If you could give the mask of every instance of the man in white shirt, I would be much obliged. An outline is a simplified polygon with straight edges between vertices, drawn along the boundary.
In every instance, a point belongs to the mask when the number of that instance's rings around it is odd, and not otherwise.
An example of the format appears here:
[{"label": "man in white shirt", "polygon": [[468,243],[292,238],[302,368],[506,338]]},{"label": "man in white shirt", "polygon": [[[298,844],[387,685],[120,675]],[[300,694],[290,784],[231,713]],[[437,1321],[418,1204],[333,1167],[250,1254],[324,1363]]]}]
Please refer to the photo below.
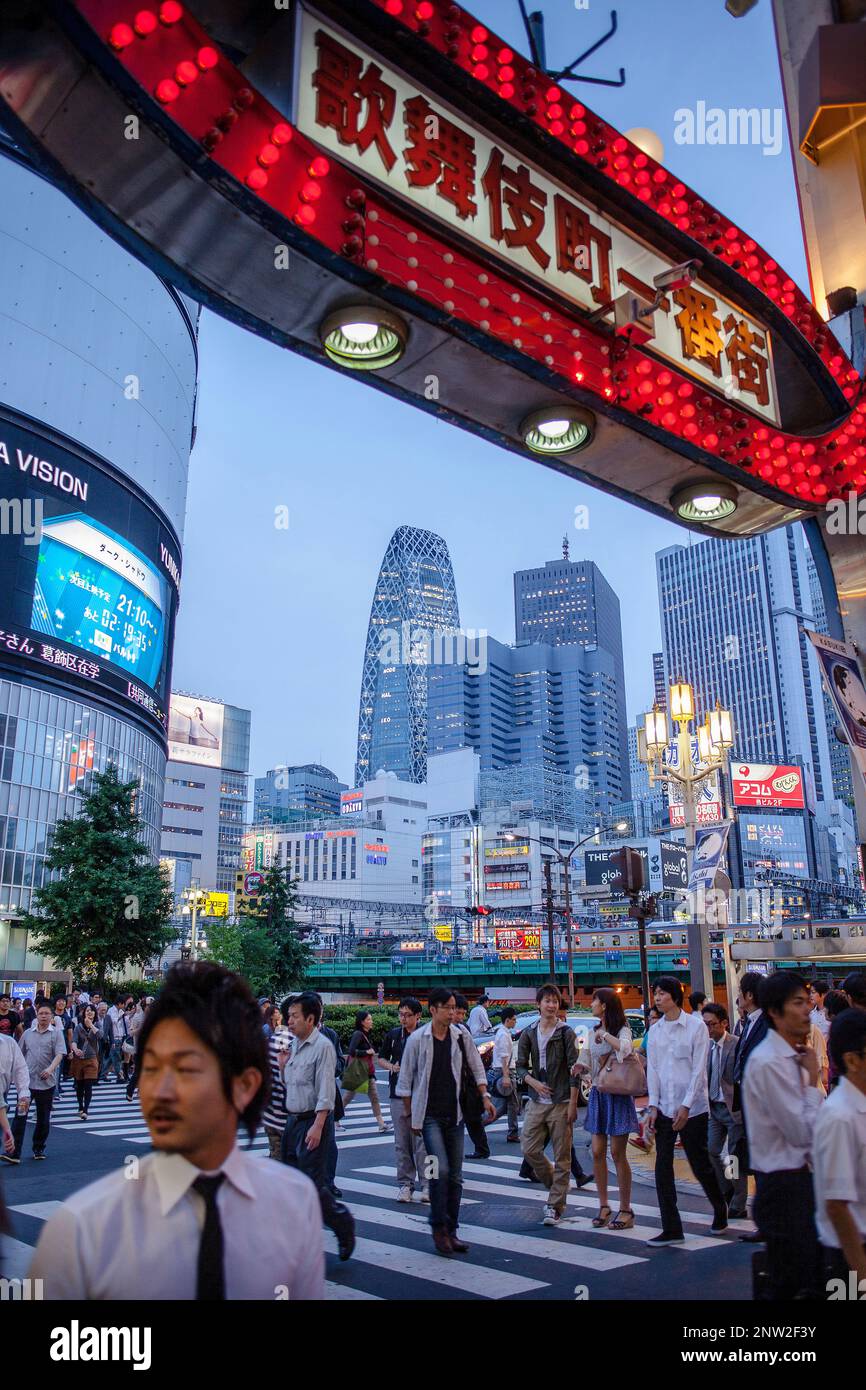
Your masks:
[{"label": "man in white shirt", "polygon": [[140,1032],[141,1064],[139,1082],[141,1106],[155,1152],[140,1158],[136,1175],[126,1165],[74,1194],[46,1222],[31,1265],[31,1277],[42,1279],[46,1300],[125,1301],[322,1300],[324,1264],[320,1207],[316,1188],[306,1176],[281,1164],[262,1161],[239,1149],[237,1138],[239,1120],[252,1138],[259,1121],[269,1060],[258,1008],[244,980],[212,962],[185,962],[173,967]]},{"label": "man in white shirt", "polygon": [[[513,1069],[514,1042],[513,1033],[517,1017],[515,1008],[507,1007],[501,1011],[501,1023],[495,1035],[491,1064],[488,1076],[491,1098],[496,1108],[495,1120],[507,1113],[507,1142],[519,1142],[518,1122],[519,1118],[519,1103]],[[490,1119],[483,1123],[488,1124],[496,1121]]]},{"label": "man in white shirt", "polygon": [[487,1012],[486,1005],[489,1001],[489,996],[483,993],[477,1004],[470,1010],[467,1022],[473,1039],[493,1031],[493,1026]]},{"label": "man in white shirt", "polygon": [[769,1028],[766,1036],[751,1055],[743,1080],[743,1109],[747,1128],[750,1160],[757,1184],[752,1216],[767,1247],[767,1270],[771,1300],[778,1301],[819,1296],[821,1282],[819,1245],[815,1223],[815,1204],[810,1163],[814,1126],[823,1097],[818,1089],[819,1065],[814,1049],[809,1045],[811,1004],[807,982],[793,971],[777,971],[763,978],[758,998]]},{"label": "man in white shirt", "polygon": [[825,1040],[829,1037],[830,1027],[830,1022],[826,1015],[824,1008],[824,1001],[828,990],[826,984],[816,979],[810,982],[809,990],[812,1007],[810,1016],[812,1024],[820,1030]]},{"label": "man in white shirt", "polygon": [[708,1154],[708,1121],[707,1064],[710,1038],[700,1013],[688,1014],[682,1011],[683,990],[678,978],[662,976],[653,985],[653,1002],[663,1017],[649,1030],[647,1046],[649,1108],[647,1125],[656,1138],[655,1182],[663,1229],[646,1243],[657,1246],[684,1242],[684,1233],[678,1208],[673,1166],[674,1145],[679,1134],[691,1168],[713,1209],[712,1233],[721,1233],[728,1225],[727,1207]]},{"label": "man in white shirt", "polygon": [[[31,1098],[29,1070],[24,1056],[18,1044],[12,1037],[0,1034],[0,1158],[11,1164],[19,1164],[27,1111]],[[7,1112],[7,1093],[14,1084],[17,1095],[17,1112],[15,1121],[10,1125]]]},{"label": "man in white shirt", "polygon": [[815,1122],[812,1153],[818,1235],[824,1250],[826,1275],[841,1282],[841,1286],[827,1285],[830,1298],[850,1298],[851,1271],[856,1277],[856,1297],[866,1296],[866,1011],[850,1008],[834,1018],[830,1035],[831,1055],[841,1078],[826,1102],[821,1105]]}]

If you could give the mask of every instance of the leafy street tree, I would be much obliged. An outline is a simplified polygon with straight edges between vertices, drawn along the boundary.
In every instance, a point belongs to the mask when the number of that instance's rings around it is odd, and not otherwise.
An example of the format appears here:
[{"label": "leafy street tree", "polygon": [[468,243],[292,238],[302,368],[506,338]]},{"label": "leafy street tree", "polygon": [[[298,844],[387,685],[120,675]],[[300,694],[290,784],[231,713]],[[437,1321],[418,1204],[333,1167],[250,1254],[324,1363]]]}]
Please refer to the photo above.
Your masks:
[{"label": "leafy street tree", "polygon": [[257,899],[258,917],[275,949],[271,990],[277,993],[301,989],[314,958],[311,949],[302,937],[295,916],[297,902],[296,885],[290,877],[288,868],[277,863],[264,872],[264,881]]},{"label": "leafy street tree", "polygon": [[202,958],[216,961],[245,978],[255,995],[269,994],[274,987],[276,949],[262,922],[255,918],[243,917],[236,923],[215,923],[209,926],[207,936],[208,947],[202,951]]},{"label": "leafy street tree", "polygon": [[82,795],[80,815],[57,823],[45,862],[48,869],[60,875],[35,891],[36,911],[23,917],[21,924],[31,930],[35,947],[78,978],[97,979],[103,992],[107,974],[131,962],[143,967],[170,945],[176,934],[171,922],[172,895],[161,868],[151,862],[142,839],[142,823],[135,807],[136,781],[122,782],[112,764],[103,773],[93,773],[89,790]]}]

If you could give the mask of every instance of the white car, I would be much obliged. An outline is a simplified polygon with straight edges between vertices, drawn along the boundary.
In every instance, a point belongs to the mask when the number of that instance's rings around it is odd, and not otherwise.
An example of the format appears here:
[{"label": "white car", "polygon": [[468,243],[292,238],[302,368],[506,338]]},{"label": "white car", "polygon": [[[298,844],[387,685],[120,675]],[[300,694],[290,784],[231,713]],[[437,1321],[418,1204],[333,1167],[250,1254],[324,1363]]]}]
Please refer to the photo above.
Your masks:
[{"label": "white car", "polygon": [[[578,1052],[591,1031],[597,1026],[597,1020],[592,1013],[585,1011],[575,1011],[567,1013],[566,1022],[575,1031]],[[645,1031],[645,1022],[642,1009],[626,1010],[626,1018],[635,1040],[641,1039]],[[515,1039],[519,1038],[520,1034],[525,1028],[533,1025],[539,1021],[540,1015],[537,1010],[518,1015],[514,1031]],[[589,1104],[590,1079],[587,1073],[580,1077],[579,1094],[579,1103],[583,1105]]]}]

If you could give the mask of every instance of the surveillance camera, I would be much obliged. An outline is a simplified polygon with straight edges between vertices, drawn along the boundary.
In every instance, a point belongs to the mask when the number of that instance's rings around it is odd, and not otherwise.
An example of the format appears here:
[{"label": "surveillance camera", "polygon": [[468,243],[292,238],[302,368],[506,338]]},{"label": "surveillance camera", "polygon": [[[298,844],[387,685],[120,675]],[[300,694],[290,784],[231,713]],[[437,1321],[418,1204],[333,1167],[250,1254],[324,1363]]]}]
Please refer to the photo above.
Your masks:
[{"label": "surveillance camera", "polygon": [[690,260],[669,268],[653,278],[653,286],[660,291],[675,290],[684,288],[693,282],[699,274],[702,268],[702,263],[697,260]]}]

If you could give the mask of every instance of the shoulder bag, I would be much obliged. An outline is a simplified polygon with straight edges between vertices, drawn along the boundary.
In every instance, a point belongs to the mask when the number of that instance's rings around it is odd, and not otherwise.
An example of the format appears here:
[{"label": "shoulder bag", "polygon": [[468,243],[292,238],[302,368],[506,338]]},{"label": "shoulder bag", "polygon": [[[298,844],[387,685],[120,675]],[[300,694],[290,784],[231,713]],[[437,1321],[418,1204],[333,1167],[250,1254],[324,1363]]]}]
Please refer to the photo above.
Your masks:
[{"label": "shoulder bag", "polygon": [[605,1094],[638,1097],[647,1095],[647,1079],[643,1061],[639,1054],[632,1050],[623,1062],[616,1060],[613,1050],[606,1054],[594,1084],[598,1091]]},{"label": "shoulder bag", "polygon": [[461,1032],[458,1040],[462,1058],[459,1097],[460,1108],[465,1119],[470,1123],[480,1121],[484,1113],[484,1106],[482,1097],[478,1090],[478,1084],[470,1067],[464,1043],[464,1036]]}]

